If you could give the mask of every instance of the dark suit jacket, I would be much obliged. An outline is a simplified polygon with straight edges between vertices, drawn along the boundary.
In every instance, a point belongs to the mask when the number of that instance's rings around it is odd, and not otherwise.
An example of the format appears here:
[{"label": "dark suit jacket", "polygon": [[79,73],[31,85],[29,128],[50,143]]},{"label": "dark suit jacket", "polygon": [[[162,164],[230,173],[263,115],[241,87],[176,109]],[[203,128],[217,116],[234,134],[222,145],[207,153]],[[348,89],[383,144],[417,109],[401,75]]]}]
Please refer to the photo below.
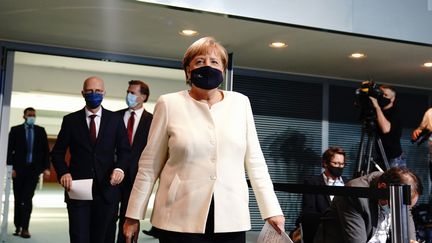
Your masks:
[{"label": "dark suit jacket", "polygon": [[[147,143],[148,135],[153,116],[152,114],[144,110],[140,119],[134,138],[132,145],[131,152],[129,159],[130,160],[129,169],[126,174],[128,176],[129,182],[133,183],[135,179],[138,168],[138,162],[142,152],[145,147]],[[123,119],[125,113],[128,109],[118,110],[118,112]]]},{"label": "dark suit jacket", "polygon": [[[26,139],[26,133],[25,126],[26,125],[23,124],[12,127],[9,136],[8,146],[7,163],[8,165],[12,165],[14,170],[18,173],[26,167],[27,146]],[[47,136],[46,132],[44,128],[36,125],[34,125],[34,135],[33,152],[32,157],[33,159],[31,168],[38,174],[42,173],[46,169],[50,169],[49,158],[49,150]]]},{"label": "dark suit jacket", "polygon": [[[300,217],[298,220],[302,225],[304,239],[304,243],[313,242],[313,238],[318,227],[320,222],[321,217],[325,211],[330,205],[331,201],[329,195],[319,194],[303,194],[302,201],[302,209]],[[309,185],[322,186],[326,186],[326,183],[324,179],[323,174],[320,174],[309,178],[304,181],[304,184]],[[345,183],[346,178],[341,178]]]},{"label": "dark suit jacket", "polygon": [[[130,148],[125,128],[122,117],[118,114],[102,108],[102,113],[100,125],[95,146],[91,144],[89,130],[86,120],[86,116],[84,108],[78,111],[64,116],[60,131],[58,135],[56,143],[51,152],[52,162],[55,168],[59,180],[65,173],[71,173],[73,180],[82,179],[93,179],[93,190],[97,190],[106,201],[111,203],[118,200],[118,187],[110,185],[110,176],[114,168],[119,168],[127,172],[129,165],[128,156],[130,152]],[[71,154],[69,165],[65,161],[66,150],[69,149]],[[65,200],[68,201],[67,195]]]},{"label": "dark suit jacket", "polygon": [[[321,223],[316,234],[314,242],[319,243],[323,242],[326,243],[342,243],[346,242],[355,243],[362,243],[366,242],[371,238],[377,227],[378,221],[378,201],[376,200],[365,198],[359,198],[339,196],[335,196],[330,206],[325,212]],[[370,187],[377,188],[377,181],[382,172],[374,172],[367,175],[351,180],[345,186],[364,187]],[[408,222],[408,234],[410,239],[415,239],[415,228],[411,213],[409,213]]]},{"label": "dark suit jacket", "polygon": [[[330,205],[330,199],[329,195],[319,194],[303,194],[302,201],[302,214],[316,214],[321,215]],[[325,182],[322,174],[321,174],[314,176],[304,181],[304,184],[309,185],[325,186],[326,184]]]}]

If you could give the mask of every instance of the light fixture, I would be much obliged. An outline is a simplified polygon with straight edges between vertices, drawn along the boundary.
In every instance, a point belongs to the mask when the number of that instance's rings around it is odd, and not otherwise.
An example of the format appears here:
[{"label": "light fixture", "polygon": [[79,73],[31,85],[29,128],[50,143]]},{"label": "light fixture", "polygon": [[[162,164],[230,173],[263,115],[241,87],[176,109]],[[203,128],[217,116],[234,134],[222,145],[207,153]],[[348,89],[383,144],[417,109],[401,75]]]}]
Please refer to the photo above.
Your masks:
[{"label": "light fixture", "polygon": [[194,36],[198,34],[198,32],[194,30],[190,29],[183,29],[185,30],[181,30],[179,33],[180,35],[187,36]]},{"label": "light fixture", "polygon": [[275,48],[284,48],[288,46],[286,43],[282,42],[273,42],[269,44],[270,47]]},{"label": "light fixture", "polygon": [[432,66],[432,62],[425,62],[423,65],[424,67],[431,68]]},{"label": "light fixture", "polygon": [[358,59],[364,58],[367,56],[363,53],[357,52],[356,53],[352,53],[349,57],[351,58]]}]

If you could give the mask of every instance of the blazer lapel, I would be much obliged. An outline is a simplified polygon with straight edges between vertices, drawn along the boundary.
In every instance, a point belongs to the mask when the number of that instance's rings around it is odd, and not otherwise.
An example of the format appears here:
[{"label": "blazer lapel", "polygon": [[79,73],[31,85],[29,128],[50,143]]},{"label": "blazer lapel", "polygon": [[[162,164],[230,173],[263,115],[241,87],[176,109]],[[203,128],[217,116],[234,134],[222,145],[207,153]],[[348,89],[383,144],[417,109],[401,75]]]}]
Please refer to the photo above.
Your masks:
[{"label": "blazer lapel", "polygon": [[[319,180],[319,184],[323,186],[326,186],[327,185],[325,181],[323,176],[321,174],[321,180]],[[325,197],[329,205],[331,204],[330,195],[325,195]]]},{"label": "blazer lapel", "polygon": [[96,146],[99,142],[101,137],[102,138],[103,137],[106,129],[105,128],[108,123],[108,122],[110,118],[109,113],[107,113],[105,109],[102,107],[101,106],[102,112],[102,117],[101,115],[100,125],[96,141]]},{"label": "blazer lapel", "polygon": [[132,148],[135,143],[135,138],[140,138],[144,135],[141,134],[144,133],[144,127],[146,118],[148,114],[144,109],[142,114],[137,128],[136,131],[132,145]]},{"label": "blazer lapel", "polygon": [[87,119],[85,109],[84,107],[79,114],[78,119],[78,124],[77,128],[80,130],[76,131],[79,133],[77,134],[85,134],[84,137],[86,138],[87,144],[90,150],[93,147],[91,142],[89,128],[87,124]]},{"label": "blazer lapel", "polygon": [[24,138],[17,141],[21,141],[23,142],[19,142],[21,147],[22,145],[25,149],[25,150],[27,154],[27,141],[25,125],[23,123],[18,130],[19,131],[19,135],[18,136],[22,138]]},{"label": "blazer lapel", "polygon": [[375,232],[375,231],[378,226],[378,208],[379,210],[378,202],[379,201],[375,200],[370,199],[369,201],[368,199],[370,215],[371,225],[371,230],[372,231],[368,232],[368,238],[370,238],[372,233]]}]

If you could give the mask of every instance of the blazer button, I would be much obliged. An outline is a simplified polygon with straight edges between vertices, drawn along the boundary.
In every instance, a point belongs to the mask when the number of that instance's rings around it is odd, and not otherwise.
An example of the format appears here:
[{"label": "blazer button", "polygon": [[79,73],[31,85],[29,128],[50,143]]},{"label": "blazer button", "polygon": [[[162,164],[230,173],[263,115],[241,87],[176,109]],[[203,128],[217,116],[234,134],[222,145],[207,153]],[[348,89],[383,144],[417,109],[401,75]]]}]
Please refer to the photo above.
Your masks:
[{"label": "blazer button", "polygon": [[217,177],[213,175],[211,176],[210,177],[211,180],[216,180]]}]

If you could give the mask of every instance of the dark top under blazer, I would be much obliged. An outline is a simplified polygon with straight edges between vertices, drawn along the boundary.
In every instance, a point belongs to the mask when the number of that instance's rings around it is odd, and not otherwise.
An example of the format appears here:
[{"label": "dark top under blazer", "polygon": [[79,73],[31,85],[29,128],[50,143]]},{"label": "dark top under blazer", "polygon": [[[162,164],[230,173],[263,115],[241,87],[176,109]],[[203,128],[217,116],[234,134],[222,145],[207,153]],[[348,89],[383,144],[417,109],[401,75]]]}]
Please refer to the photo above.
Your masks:
[{"label": "dark top under blazer", "polygon": [[[142,152],[145,147],[147,143],[149,129],[152,121],[153,115],[145,110],[143,110],[138,126],[136,130],[131,149],[132,150],[129,158],[130,162],[129,169],[127,173],[126,173],[129,178],[132,185],[135,179],[138,168],[138,162]],[[123,119],[125,112],[129,109],[118,110],[118,112]]]},{"label": "dark top under blazer", "polygon": [[[12,165],[14,170],[19,171],[26,167],[27,145],[25,125],[23,124],[12,127],[9,136],[8,146],[7,163],[8,165]],[[49,158],[49,150],[47,136],[46,132],[44,128],[36,125],[34,125],[34,137],[32,157],[33,159],[32,164],[32,168],[34,168],[36,173],[42,173],[46,169],[50,169]]]},{"label": "dark top under blazer", "polygon": [[[128,157],[130,152],[130,147],[122,117],[117,113],[102,108],[102,114],[97,139],[95,145],[91,144],[88,125],[87,125],[85,109],[64,116],[60,131],[55,145],[51,153],[52,158],[52,162],[57,172],[58,180],[66,173],[71,173],[73,180],[94,178],[93,184],[97,183],[96,187],[103,197],[108,202],[114,202],[117,198],[118,192],[117,187],[110,185],[110,176],[115,168],[119,168],[126,172],[129,165]],[[65,160],[65,156],[68,148],[71,154],[69,167]]]}]

